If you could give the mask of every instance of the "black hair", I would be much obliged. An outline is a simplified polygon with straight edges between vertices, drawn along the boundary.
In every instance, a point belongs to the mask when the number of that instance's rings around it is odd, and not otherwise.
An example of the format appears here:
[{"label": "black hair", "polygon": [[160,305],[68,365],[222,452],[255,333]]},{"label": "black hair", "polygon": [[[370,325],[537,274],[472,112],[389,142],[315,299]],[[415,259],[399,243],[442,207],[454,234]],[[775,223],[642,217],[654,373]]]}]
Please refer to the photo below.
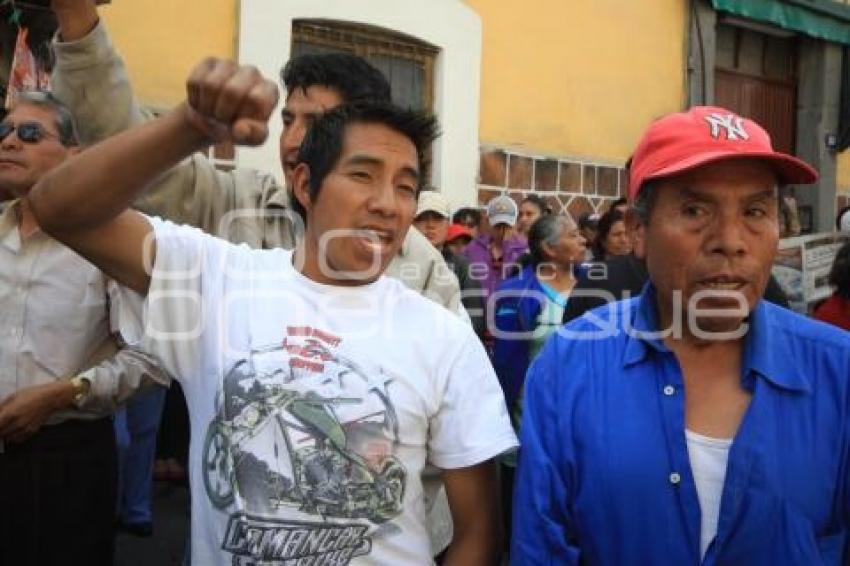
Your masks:
[{"label": "black hair", "polygon": [[628,204],[628,201],[626,197],[620,197],[612,202],[609,207],[609,210],[613,209],[619,206],[626,205]]},{"label": "black hair", "polygon": [[582,214],[579,218],[577,224],[579,229],[585,229],[589,228],[595,230],[597,229],[598,220],[598,216],[594,217],[594,213],[588,213],[590,212]]},{"label": "black hair", "polygon": [[471,207],[464,207],[457,210],[452,217],[452,223],[457,224],[462,224],[467,225],[465,221],[469,220],[472,225],[479,226],[481,219],[481,211]]},{"label": "black hair", "polygon": [[347,53],[326,53],[324,54],[303,54],[290,59],[281,71],[281,79],[289,95],[297,89],[305,90],[313,86],[323,86],[338,92],[345,104],[366,101],[380,101],[388,103],[391,101],[391,89],[389,83],[383,74],[361,57]]},{"label": "black hair", "polygon": [[604,247],[608,235],[616,222],[621,221],[625,221],[625,215],[620,211],[614,208],[612,208],[602,215],[597,225],[597,235],[592,248],[594,259],[598,261],[605,261],[607,254]]},{"label": "black hair", "polygon": [[568,229],[574,223],[571,217],[563,215],[544,215],[537,219],[531,226],[528,233],[529,261],[530,265],[536,266],[549,261],[549,257],[544,249],[544,245],[556,245],[564,230]]},{"label": "black hair", "polygon": [[850,300],[850,242],[846,242],[837,252],[829,274],[828,283],[836,289],[835,293],[845,299]]},{"label": "black hair", "polygon": [[551,208],[545,199],[538,195],[534,194],[529,194],[520,202],[520,206],[521,205],[527,202],[535,205],[540,211],[541,215],[547,215],[553,213]]},{"label": "black hair", "polygon": [[58,133],[60,142],[65,146],[75,146],[79,145],[77,130],[75,120],[73,115],[69,108],[49,91],[39,90],[30,90],[20,92],[15,100],[15,104],[27,104],[48,109],[55,115],[55,123]]},{"label": "black hair", "polygon": [[[364,101],[359,103],[341,105],[323,114],[317,118],[307,132],[299,150],[298,163],[305,163],[310,170],[309,189],[310,196],[313,201],[318,197],[323,181],[338,162],[342,154],[346,129],[353,124],[378,124],[383,125],[409,138],[415,147],[417,153],[419,169],[419,185],[416,189],[421,190],[428,180],[430,165],[429,159],[431,142],[440,134],[437,119],[433,115],[409,109],[404,109],[385,102],[371,101]],[[297,199],[293,199],[293,207],[306,222],[306,211]]]}]

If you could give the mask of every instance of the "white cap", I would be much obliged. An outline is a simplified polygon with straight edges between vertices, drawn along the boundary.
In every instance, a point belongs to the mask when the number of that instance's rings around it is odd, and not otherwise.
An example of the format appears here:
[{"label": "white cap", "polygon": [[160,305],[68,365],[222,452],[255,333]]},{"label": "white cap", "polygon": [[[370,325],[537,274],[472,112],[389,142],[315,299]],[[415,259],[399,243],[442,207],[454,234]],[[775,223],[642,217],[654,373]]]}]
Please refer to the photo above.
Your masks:
[{"label": "white cap", "polygon": [[415,216],[417,217],[426,212],[433,212],[447,219],[450,218],[449,206],[447,201],[443,195],[438,192],[430,190],[420,192],[418,199],[418,204]]},{"label": "white cap", "polygon": [[512,227],[516,224],[519,212],[516,202],[511,198],[507,196],[500,196],[494,198],[488,202],[487,209],[488,220],[491,226],[495,226],[499,224],[507,224]]}]

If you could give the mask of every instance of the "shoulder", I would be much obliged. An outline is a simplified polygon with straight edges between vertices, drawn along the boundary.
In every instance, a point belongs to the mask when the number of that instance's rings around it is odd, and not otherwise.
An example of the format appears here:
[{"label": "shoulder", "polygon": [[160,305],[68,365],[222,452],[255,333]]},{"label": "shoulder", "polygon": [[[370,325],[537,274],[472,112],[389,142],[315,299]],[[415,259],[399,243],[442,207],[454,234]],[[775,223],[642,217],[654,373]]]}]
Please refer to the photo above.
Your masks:
[{"label": "shoulder", "polygon": [[425,263],[444,262],[442,255],[417,229],[411,227],[408,232],[403,243],[401,254],[404,260],[410,262]]},{"label": "shoulder", "polygon": [[763,308],[772,331],[789,343],[796,343],[812,349],[827,353],[831,352],[840,353],[850,356],[850,333],[836,327],[817,320],[812,319],[766,301],[762,301]]}]

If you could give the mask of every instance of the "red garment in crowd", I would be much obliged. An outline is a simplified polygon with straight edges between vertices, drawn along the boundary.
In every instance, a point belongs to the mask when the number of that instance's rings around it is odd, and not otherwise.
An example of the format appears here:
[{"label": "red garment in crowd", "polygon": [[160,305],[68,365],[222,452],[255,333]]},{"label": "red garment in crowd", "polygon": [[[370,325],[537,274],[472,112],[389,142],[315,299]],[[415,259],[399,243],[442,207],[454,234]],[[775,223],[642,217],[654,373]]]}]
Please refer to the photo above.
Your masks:
[{"label": "red garment in crowd", "polygon": [[5,103],[5,108],[10,109],[21,91],[38,90],[50,90],[50,76],[33,54],[27,42],[28,28],[20,27],[18,33],[9,78]]},{"label": "red garment in crowd", "polygon": [[850,299],[844,298],[836,294],[834,294],[817,307],[814,313],[814,318],[844,329],[850,331]]}]

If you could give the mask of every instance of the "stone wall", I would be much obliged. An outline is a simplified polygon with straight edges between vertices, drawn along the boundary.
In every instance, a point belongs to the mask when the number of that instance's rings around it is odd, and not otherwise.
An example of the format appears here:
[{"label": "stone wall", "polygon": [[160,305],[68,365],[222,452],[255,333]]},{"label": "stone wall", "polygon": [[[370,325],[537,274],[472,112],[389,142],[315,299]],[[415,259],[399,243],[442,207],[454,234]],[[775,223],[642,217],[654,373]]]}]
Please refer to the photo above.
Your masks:
[{"label": "stone wall", "polygon": [[483,205],[496,196],[506,193],[518,202],[529,194],[536,194],[544,198],[556,214],[567,210],[575,219],[587,212],[604,212],[612,201],[625,194],[627,185],[624,167],[563,157],[545,157],[511,149],[485,146],[481,148],[478,193],[478,205]]}]

